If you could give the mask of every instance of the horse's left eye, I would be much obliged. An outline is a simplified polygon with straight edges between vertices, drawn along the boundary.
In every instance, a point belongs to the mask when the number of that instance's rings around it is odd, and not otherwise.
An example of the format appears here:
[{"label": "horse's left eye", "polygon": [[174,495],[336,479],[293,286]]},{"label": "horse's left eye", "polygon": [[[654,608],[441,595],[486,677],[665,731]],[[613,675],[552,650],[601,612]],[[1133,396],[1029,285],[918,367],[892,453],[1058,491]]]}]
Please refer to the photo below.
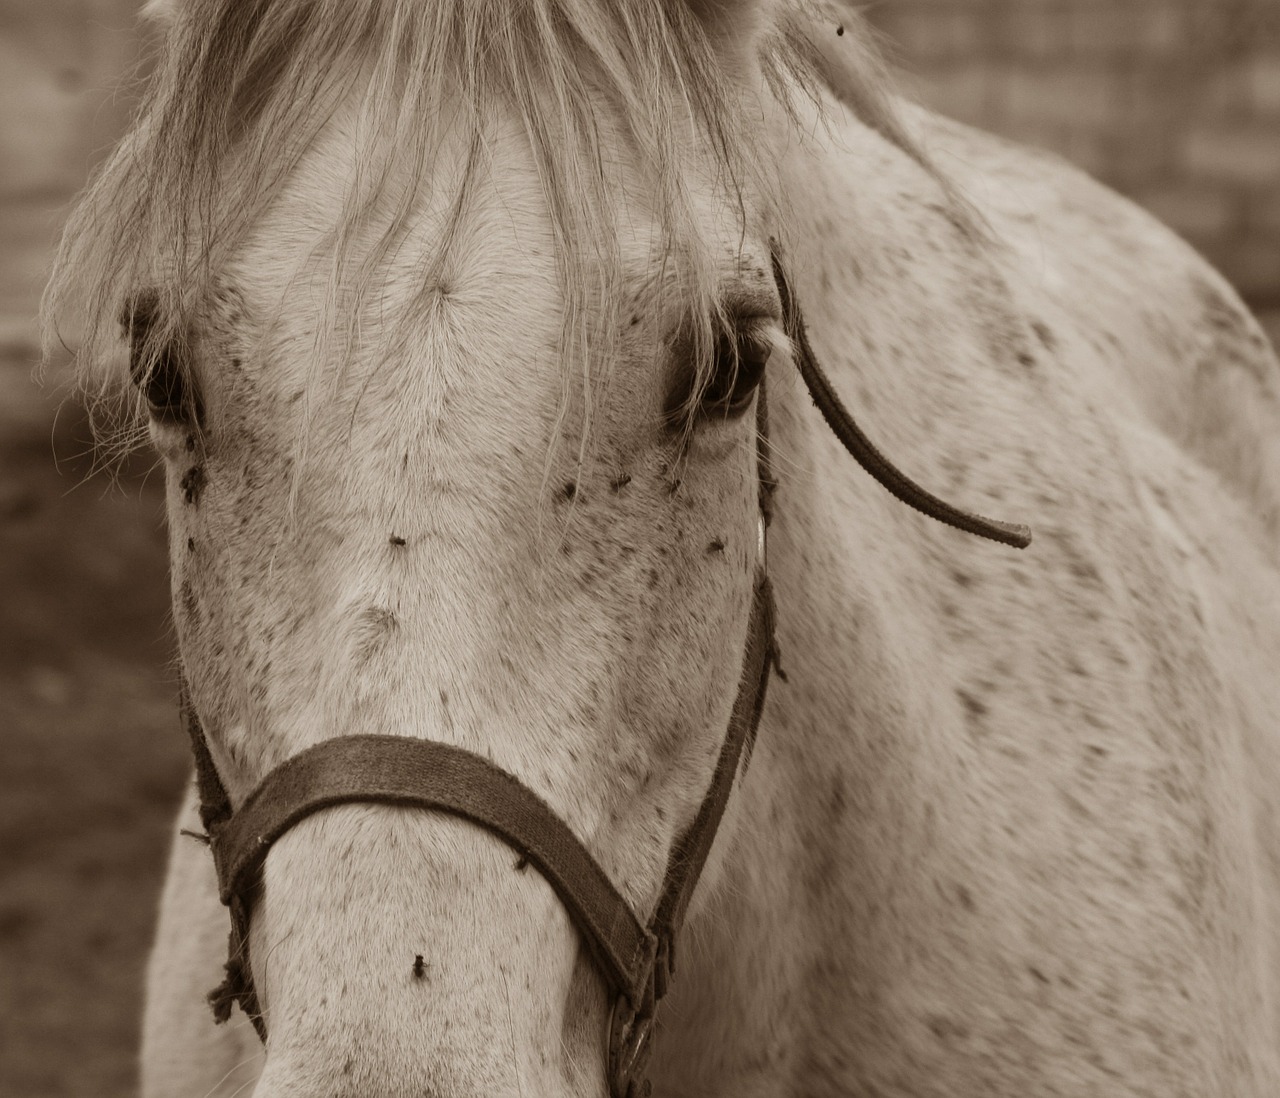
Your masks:
[{"label": "horse's left eye", "polygon": [[772,348],[767,329],[762,324],[746,324],[733,332],[722,334],[717,340],[712,374],[701,396],[701,406],[705,412],[730,418],[740,415],[746,411],[763,376]]},{"label": "horse's left eye", "polygon": [[185,418],[191,413],[191,402],[185,377],[171,347],[164,347],[146,361],[136,357],[131,364],[131,370],[135,383],[145,398],[152,413],[163,418]]}]

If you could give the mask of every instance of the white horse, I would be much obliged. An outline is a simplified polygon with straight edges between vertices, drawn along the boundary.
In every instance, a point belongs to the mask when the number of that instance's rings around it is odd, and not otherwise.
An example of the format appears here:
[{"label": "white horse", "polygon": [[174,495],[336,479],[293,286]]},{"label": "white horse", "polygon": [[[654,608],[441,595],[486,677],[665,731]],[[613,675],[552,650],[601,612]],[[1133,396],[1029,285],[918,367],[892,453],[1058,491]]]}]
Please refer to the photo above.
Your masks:
[{"label": "white horse", "polygon": [[[466,747],[515,774],[573,829],[637,913],[652,908],[672,845],[702,802],[738,687],[757,549],[755,377],[726,346],[766,358],[775,496],[769,554],[782,666],[690,910],[649,1066],[659,1096],[1258,1097],[1280,1095],[1280,371],[1259,328],[1221,278],[1154,220],[1053,157],[1009,145],[896,102],[857,18],[776,0],[168,0],[164,49],[140,118],[72,220],[48,305],[53,314],[86,291],[86,375],[106,389],[128,379],[117,318],[129,319],[136,395],[167,473],[174,615],[182,663],[218,774],[235,804],[281,761],[330,738],[377,731]],[[308,816],[271,848],[252,910],[250,957],[269,1036],[264,1048],[241,1012],[215,1027],[203,995],[220,978],[228,927],[206,847],[176,834],[149,977],[141,1069],[147,1097],[376,1098],[604,1094],[606,997],[599,973],[553,889],[488,831],[446,813],[347,804]],[[775,246],[831,382],[889,456],[942,496],[1032,525],[1037,540],[1023,554],[943,527],[900,505],[846,457],[799,384],[769,258]],[[176,827],[199,831],[193,792]]]}]

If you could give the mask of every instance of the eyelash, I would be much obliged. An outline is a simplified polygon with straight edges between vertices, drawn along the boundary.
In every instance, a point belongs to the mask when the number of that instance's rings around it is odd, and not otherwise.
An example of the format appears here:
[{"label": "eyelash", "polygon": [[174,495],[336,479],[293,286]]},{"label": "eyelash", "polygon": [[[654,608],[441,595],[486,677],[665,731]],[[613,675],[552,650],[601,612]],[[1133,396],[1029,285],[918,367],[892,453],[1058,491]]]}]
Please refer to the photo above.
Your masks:
[{"label": "eyelash", "polygon": [[750,405],[773,350],[773,345],[763,324],[756,321],[744,323],[732,333],[721,334],[716,343],[714,369],[700,396],[701,410],[705,413],[718,413],[730,419],[743,414]]}]

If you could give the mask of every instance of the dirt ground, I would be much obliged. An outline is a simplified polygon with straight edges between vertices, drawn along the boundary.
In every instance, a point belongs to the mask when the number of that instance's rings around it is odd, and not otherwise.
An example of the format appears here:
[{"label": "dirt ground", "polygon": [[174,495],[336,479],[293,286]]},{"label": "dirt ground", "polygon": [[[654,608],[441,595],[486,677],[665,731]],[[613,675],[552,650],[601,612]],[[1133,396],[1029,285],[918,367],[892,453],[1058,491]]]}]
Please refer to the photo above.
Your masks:
[{"label": "dirt ground", "polygon": [[142,974],[164,859],[165,835],[187,772],[186,748],[175,717],[162,504],[159,480],[145,454],[111,475],[93,475],[89,434],[83,414],[51,397],[42,403],[26,381],[30,352],[10,349],[0,361],[0,494],[0,1094],[9,1098],[122,1098],[134,1094]]}]

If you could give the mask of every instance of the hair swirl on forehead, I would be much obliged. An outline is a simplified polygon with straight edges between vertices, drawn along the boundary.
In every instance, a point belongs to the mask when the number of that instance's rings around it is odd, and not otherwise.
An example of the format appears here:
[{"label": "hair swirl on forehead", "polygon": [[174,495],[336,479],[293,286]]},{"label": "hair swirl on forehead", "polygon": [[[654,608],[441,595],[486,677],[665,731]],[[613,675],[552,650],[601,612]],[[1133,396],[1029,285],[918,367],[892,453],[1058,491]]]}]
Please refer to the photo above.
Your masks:
[{"label": "hair swirl on forehead", "polygon": [[[102,392],[119,381],[119,318],[130,294],[144,287],[158,294],[146,334],[151,352],[188,334],[219,270],[318,135],[338,101],[358,95],[357,171],[349,182],[342,215],[322,250],[332,261],[328,296],[316,328],[351,342],[362,298],[386,255],[401,237],[425,188],[433,187],[432,161],[446,125],[467,127],[471,147],[452,207],[456,226],[470,181],[485,159],[484,128],[496,107],[515,114],[527,134],[551,218],[564,297],[564,359],[584,373],[588,362],[608,360],[592,342],[612,338],[621,295],[609,150],[602,146],[598,112],[606,111],[650,176],[649,200],[664,230],[668,273],[701,330],[691,333],[699,362],[710,355],[720,323],[715,254],[701,239],[690,195],[689,150],[694,148],[731,197],[749,192],[768,203],[770,190],[742,125],[734,76],[692,4],[670,0],[196,0],[184,0],[165,40],[133,128],[100,173],[68,224],[45,303],[47,343],[55,320],[79,310],[83,381]],[[800,5],[778,4],[758,40],[766,86],[780,99],[814,84],[820,61],[804,31],[814,16]],[[373,249],[351,247],[376,206],[387,229]],[[871,82],[867,99],[892,123],[884,92]],[[441,248],[427,263],[446,264],[452,240],[448,225]],[[866,32],[846,15],[850,38]],[[446,124],[440,103],[456,108]]]}]

